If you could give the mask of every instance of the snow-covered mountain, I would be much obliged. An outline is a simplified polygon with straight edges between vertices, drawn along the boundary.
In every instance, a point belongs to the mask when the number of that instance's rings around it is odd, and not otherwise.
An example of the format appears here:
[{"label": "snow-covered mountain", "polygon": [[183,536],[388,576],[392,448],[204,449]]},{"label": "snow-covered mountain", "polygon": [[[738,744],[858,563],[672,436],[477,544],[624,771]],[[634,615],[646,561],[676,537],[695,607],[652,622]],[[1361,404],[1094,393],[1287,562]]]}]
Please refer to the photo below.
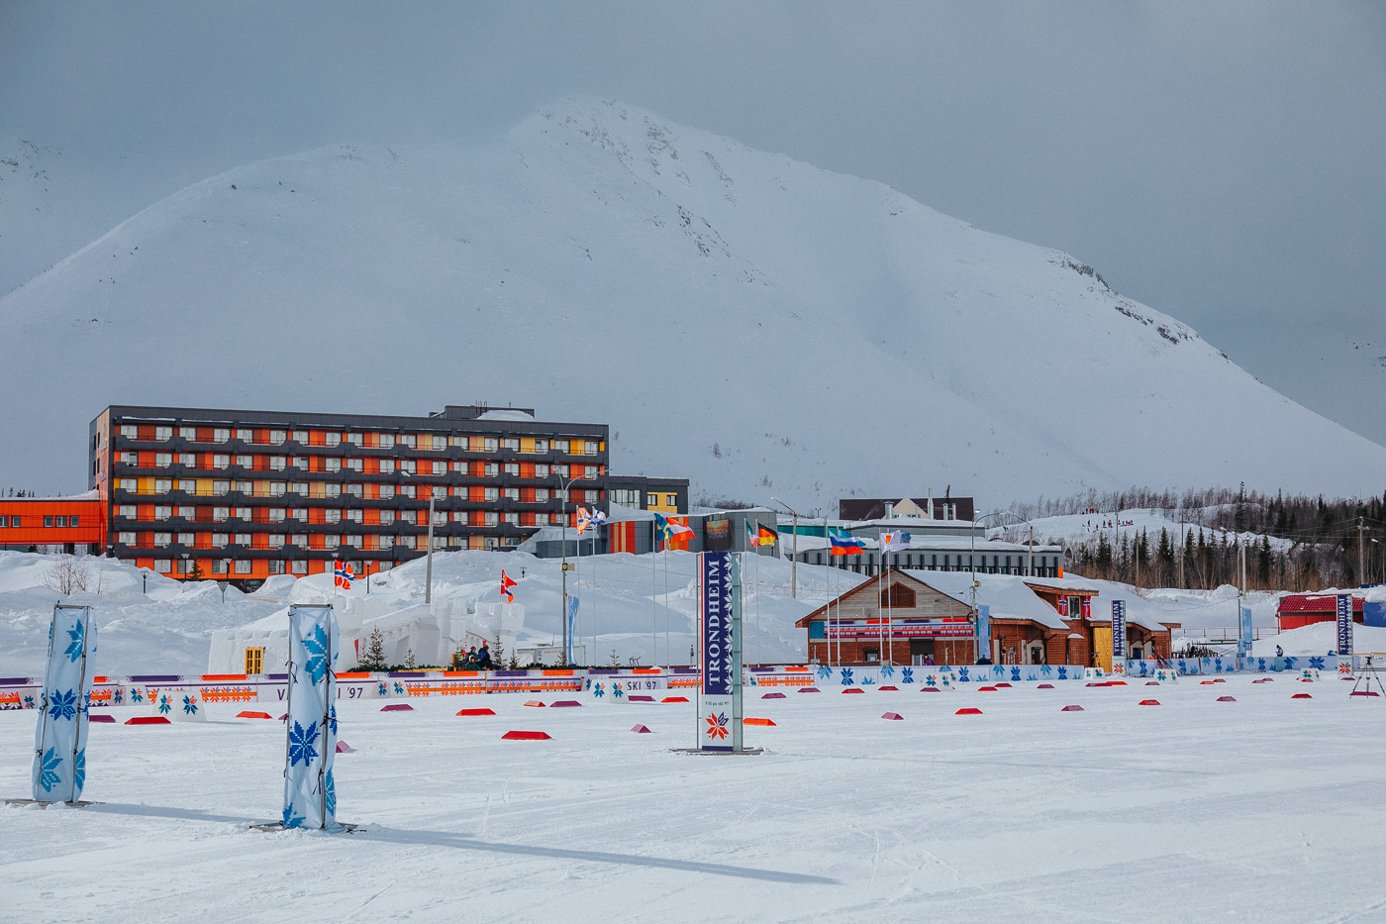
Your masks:
[{"label": "snow-covered mountain", "polygon": [[1379,491],[1386,476],[1386,450],[1265,388],[1179,321],[1111,291],[1096,271],[1064,253],[983,232],[878,184],[758,151],[621,104],[574,100],[540,111],[488,146],[335,147],[245,165],[158,202],[0,301],[0,483],[54,491],[84,488],[87,421],[109,402],[418,414],[476,400],[536,407],[543,418],[611,422],[617,470],[692,477],[695,497],[763,500],[773,493],[811,509],[848,494],[975,493],[988,504],[1088,486],[1237,484],[1338,494]]}]

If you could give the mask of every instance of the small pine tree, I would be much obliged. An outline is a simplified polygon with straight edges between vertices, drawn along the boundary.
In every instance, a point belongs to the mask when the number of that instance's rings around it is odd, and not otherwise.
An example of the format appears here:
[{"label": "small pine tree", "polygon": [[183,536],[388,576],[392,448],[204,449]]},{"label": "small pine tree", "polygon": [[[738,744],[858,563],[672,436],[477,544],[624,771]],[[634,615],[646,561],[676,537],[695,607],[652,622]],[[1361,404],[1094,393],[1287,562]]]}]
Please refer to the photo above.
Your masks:
[{"label": "small pine tree", "polygon": [[412,670],[417,667],[414,653],[411,647],[407,649],[406,657],[404,663],[405,669]]},{"label": "small pine tree", "polygon": [[387,668],[383,648],[383,636],[379,627],[373,629],[368,639],[367,650],[359,666],[366,671],[382,671]]}]

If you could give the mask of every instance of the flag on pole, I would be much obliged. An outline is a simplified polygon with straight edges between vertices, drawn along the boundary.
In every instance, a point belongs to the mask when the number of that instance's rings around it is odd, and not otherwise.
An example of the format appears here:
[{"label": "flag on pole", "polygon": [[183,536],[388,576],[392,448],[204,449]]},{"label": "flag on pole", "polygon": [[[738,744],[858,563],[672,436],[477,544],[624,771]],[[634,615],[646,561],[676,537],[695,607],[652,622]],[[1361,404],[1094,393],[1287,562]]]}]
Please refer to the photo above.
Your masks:
[{"label": "flag on pole", "polygon": [[908,548],[911,536],[909,532],[897,531],[888,531],[880,533],[880,550],[881,554]]},{"label": "flag on pole", "polygon": [[607,520],[607,515],[596,507],[589,511],[587,508],[579,506],[577,510],[576,529],[578,536],[582,535],[587,529],[595,529]]},{"label": "flag on pole", "polygon": [[341,589],[350,590],[355,576],[351,568],[350,563],[333,560],[334,586]]},{"label": "flag on pole", "polygon": [[513,603],[515,598],[510,589],[518,584],[516,581],[508,576],[502,568],[500,584],[500,595],[509,603]]},{"label": "flag on pole", "polygon": [[758,530],[758,537],[760,546],[773,546],[777,542],[778,536],[777,532],[761,525]]},{"label": "flag on pole", "polygon": [[863,553],[864,545],[863,541],[847,534],[836,530],[829,530],[830,554],[834,556],[859,555]]},{"label": "flag on pole", "polygon": [[760,545],[760,541],[756,526],[752,521],[748,520],[745,522],[746,532],[746,544],[749,549]]},{"label": "flag on pole", "polygon": [[684,534],[692,534],[693,530],[689,527],[674,522],[658,513],[654,513],[654,518],[656,530],[659,539],[666,544]]}]

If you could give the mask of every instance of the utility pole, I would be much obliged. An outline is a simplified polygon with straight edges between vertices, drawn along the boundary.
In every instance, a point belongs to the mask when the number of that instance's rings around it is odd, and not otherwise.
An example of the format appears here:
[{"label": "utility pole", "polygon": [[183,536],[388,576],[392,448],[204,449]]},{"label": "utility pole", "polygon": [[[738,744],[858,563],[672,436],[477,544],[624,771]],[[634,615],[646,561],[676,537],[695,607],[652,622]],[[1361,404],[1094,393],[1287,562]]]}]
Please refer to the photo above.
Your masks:
[{"label": "utility pole", "polygon": [[1027,564],[1026,573],[1027,577],[1033,577],[1033,564],[1034,534],[1034,527],[1032,522],[1029,526],[1029,540],[1027,558]]},{"label": "utility pole", "polygon": [[[792,515],[793,535],[791,555],[791,597],[797,600],[797,562],[798,512],[783,501],[773,496],[771,500],[783,507]],[[827,537],[826,516],[825,518],[825,542]]]},{"label": "utility pole", "polygon": [[1359,586],[1367,583],[1364,571],[1364,518],[1359,516],[1358,528],[1359,538],[1359,561],[1357,573]]}]

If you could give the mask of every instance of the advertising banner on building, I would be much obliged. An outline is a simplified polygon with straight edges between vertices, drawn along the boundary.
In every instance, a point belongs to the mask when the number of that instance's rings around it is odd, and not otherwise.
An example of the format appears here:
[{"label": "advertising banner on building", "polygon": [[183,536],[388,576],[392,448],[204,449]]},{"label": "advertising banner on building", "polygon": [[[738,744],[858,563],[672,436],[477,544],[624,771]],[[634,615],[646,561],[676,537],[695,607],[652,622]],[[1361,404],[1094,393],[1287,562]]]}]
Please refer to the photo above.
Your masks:
[{"label": "advertising banner on building", "polygon": [[709,551],[729,551],[732,546],[731,520],[724,518],[709,518],[704,521],[704,547]]},{"label": "advertising banner on building", "polygon": [[85,781],[85,752],[88,729],[88,707],[92,689],[93,673],[91,665],[96,646],[96,628],[92,622],[90,607],[57,605],[50,626],[48,658],[40,701],[32,779],[33,799],[38,802],[78,802]]},{"label": "advertising banner on building", "polygon": [[983,604],[977,608],[976,642],[978,658],[991,658],[990,625],[990,616],[989,605]]},{"label": "advertising banner on building", "polygon": [[337,623],[331,605],[293,605],[289,611],[290,657],[288,683],[287,746],[282,824],[284,828],[332,828],[336,826],[336,797],[333,770],[337,734],[335,665],[337,660],[339,640]]},{"label": "advertising banner on building", "polygon": [[731,750],[735,713],[733,694],[735,636],[733,632],[733,555],[728,552],[705,552],[700,554],[700,658],[701,676],[699,690],[699,748],[706,750]]},{"label": "advertising banner on building", "polygon": [[1252,610],[1248,607],[1241,607],[1240,614],[1237,655],[1239,660],[1249,658],[1252,652],[1254,631],[1252,621]]},{"label": "advertising banner on building", "polygon": [[826,630],[827,637],[833,639],[858,640],[877,639],[885,632],[888,623],[891,637],[903,639],[929,639],[968,638],[972,636],[972,624],[969,618],[963,616],[920,619],[899,619],[895,620],[865,619],[834,621]]},{"label": "advertising banner on building", "polygon": [[1111,607],[1112,669],[1114,673],[1124,673],[1125,662],[1127,657],[1126,644],[1127,633],[1126,626],[1125,600],[1112,600]]},{"label": "advertising banner on building", "polygon": [[1337,653],[1340,657],[1351,655],[1353,644],[1352,613],[1352,598],[1350,594],[1339,594],[1337,598]]}]

